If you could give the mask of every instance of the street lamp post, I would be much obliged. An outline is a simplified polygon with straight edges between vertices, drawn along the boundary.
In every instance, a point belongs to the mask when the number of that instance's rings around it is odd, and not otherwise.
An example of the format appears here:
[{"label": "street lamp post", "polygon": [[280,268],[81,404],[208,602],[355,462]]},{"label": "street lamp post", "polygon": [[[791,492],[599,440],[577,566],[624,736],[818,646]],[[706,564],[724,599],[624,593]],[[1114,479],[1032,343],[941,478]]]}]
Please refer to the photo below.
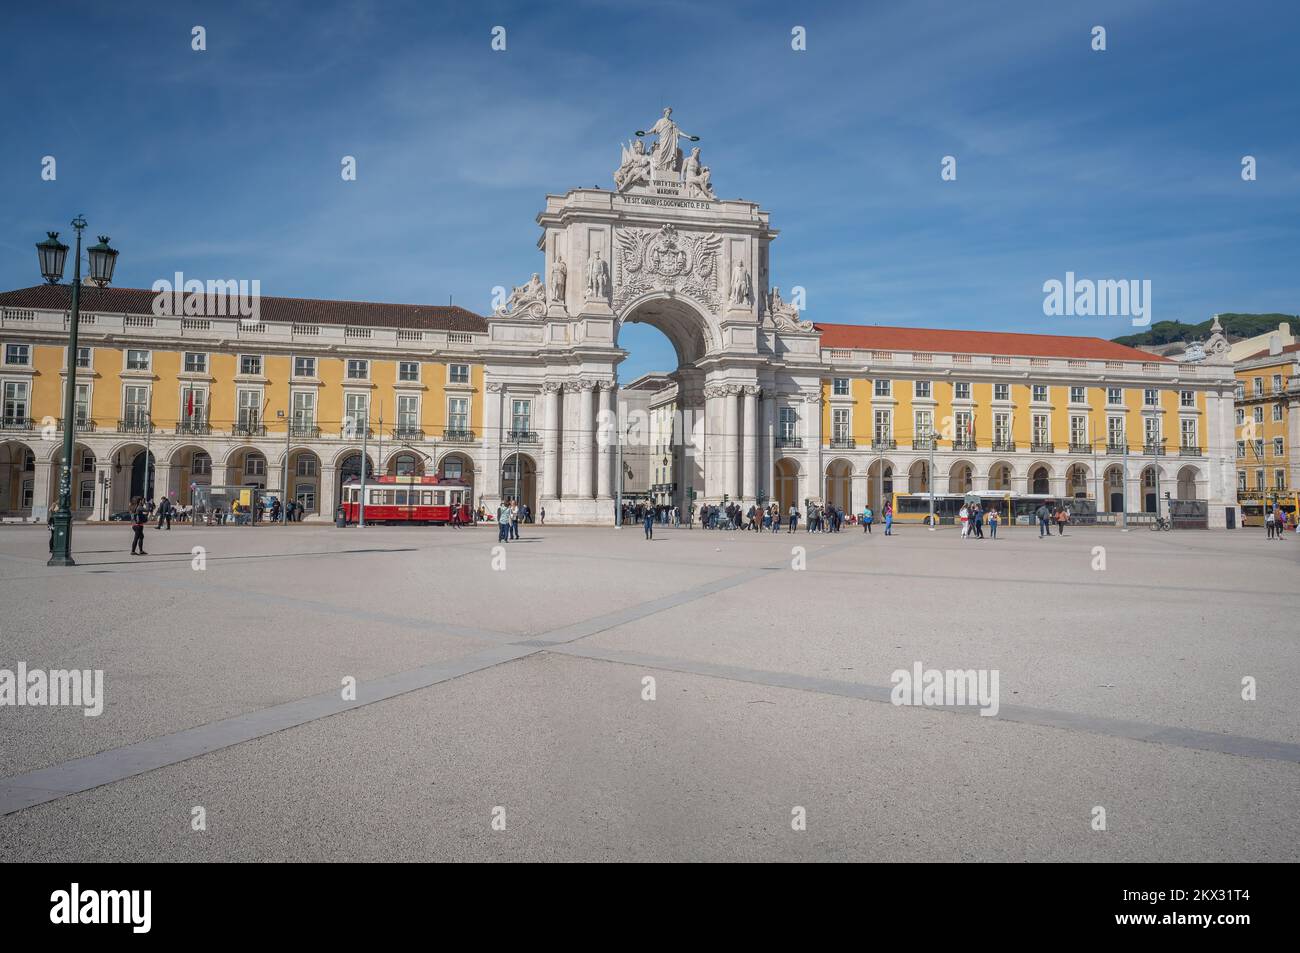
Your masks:
[{"label": "street lamp post", "polygon": [[[49,566],[75,566],[75,561],[71,556],[72,492],[71,487],[72,459],[75,448],[76,406],[76,382],[81,274],[81,235],[87,223],[81,214],[70,223],[76,232],[68,346],[68,369],[65,394],[64,437],[62,468],[59,479],[59,501],[51,522],[53,529]],[[47,240],[36,244],[43,278],[50,284],[58,284],[62,278],[68,247],[58,240],[58,232],[47,232]],[[88,249],[90,278],[100,289],[111,281],[118,252],[110,247],[108,237],[100,235],[98,244]]]}]

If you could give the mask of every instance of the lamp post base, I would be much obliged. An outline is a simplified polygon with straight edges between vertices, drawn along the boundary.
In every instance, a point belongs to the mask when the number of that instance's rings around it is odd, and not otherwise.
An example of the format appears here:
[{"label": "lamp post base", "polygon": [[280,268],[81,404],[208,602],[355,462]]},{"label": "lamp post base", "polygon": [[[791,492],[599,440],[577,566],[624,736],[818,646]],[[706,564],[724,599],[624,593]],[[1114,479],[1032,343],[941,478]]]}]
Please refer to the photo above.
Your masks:
[{"label": "lamp post base", "polygon": [[51,556],[47,562],[47,566],[68,567],[72,567],[77,565],[74,559],[70,556]]},{"label": "lamp post base", "polygon": [[71,514],[61,507],[53,515],[51,522],[50,545],[50,557],[46,566],[58,566],[67,567],[77,565],[71,555]]}]

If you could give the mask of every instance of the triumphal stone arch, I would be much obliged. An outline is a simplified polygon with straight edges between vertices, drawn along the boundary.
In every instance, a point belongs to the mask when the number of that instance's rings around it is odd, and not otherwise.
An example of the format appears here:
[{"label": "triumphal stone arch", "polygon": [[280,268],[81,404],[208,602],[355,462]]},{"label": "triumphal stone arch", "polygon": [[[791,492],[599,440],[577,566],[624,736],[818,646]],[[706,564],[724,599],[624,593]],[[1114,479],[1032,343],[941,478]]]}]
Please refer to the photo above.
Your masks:
[{"label": "triumphal stone arch", "polygon": [[[820,421],[820,353],[817,333],[770,284],[769,248],[776,235],[767,212],[751,201],[719,199],[699,148],[666,108],[658,122],[623,145],[612,188],[580,188],[548,197],[539,217],[542,266],[489,317],[490,344],[485,352],[485,448],[489,469],[496,460],[496,479],[488,479],[483,498],[490,506],[511,488],[500,477],[518,459],[537,467],[537,503],[546,509],[548,522],[607,523],[613,521],[619,440],[654,439],[639,428],[633,437],[619,411],[620,327],[642,321],[661,330],[677,350],[678,367],[669,376],[675,390],[671,461],[673,498],[677,504],[771,499],[777,427],[777,397],[813,404],[799,415],[807,421]],[[522,418],[531,422],[528,431],[514,425]]]}]

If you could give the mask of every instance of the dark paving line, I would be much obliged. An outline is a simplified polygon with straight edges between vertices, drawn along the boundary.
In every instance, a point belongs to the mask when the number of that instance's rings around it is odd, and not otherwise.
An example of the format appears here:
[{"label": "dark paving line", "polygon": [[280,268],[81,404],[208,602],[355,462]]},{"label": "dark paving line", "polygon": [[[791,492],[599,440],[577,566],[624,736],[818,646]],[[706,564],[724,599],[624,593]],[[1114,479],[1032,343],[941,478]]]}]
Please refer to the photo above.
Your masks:
[{"label": "dark paving line", "polygon": [[[343,701],[336,690],[87,756],[0,780],[0,815],[12,813],[138,775],[281,731],[535,654],[546,649],[672,608],[767,575],[770,571],[752,570],[548,632],[510,644],[494,645],[458,659],[449,660],[367,682],[358,682],[356,701]],[[183,586],[211,591],[212,586],[186,582]],[[826,547],[816,552],[824,553],[835,547]]]},{"label": "dark paving line", "polygon": [[436,684],[536,653],[540,649],[498,644],[466,656],[364,682],[357,682],[355,701],[344,701],[339,689],[214,722],[22,774],[0,781],[0,815],[8,814],[206,754]]},{"label": "dark paving line", "polygon": [[[1061,711],[1005,704],[1000,706],[997,716],[987,718],[989,722],[1004,721],[1069,730],[1110,737],[1261,759],[1300,763],[1300,744]],[[767,671],[722,664],[585,645],[566,644],[550,647],[547,651],[571,656],[644,668],[649,668],[891,704],[891,688],[784,672]],[[958,714],[979,715],[979,708],[972,706],[924,706]]]}]

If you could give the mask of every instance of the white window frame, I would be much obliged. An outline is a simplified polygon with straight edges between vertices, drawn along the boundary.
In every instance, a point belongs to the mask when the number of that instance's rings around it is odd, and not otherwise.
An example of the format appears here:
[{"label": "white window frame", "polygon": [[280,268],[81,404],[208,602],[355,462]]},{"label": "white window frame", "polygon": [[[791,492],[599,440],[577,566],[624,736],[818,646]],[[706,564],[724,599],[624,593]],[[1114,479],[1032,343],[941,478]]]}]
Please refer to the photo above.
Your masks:
[{"label": "white window frame", "polygon": [[[307,355],[293,355],[292,376],[299,379],[316,379],[318,375],[318,357]],[[310,362],[310,373],[301,373],[299,367],[299,361]]]},{"label": "white window frame", "polygon": [[[351,358],[347,358],[345,364],[345,381],[369,381],[371,378],[371,363],[370,359]],[[362,375],[353,375],[353,365],[362,365],[364,372]]]},{"label": "white window frame", "polygon": [[[261,377],[264,375],[265,365],[264,356],[260,354],[246,353],[238,353],[237,376],[246,377]],[[257,371],[247,371],[244,366],[244,362],[249,359],[257,361]]]},{"label": "white window frame", "polygon": [[916,380],[914,383],[914,391],[913,395],[914,399],[932,399],[932,382],[929,380]]},{"label": "white window frame", "polygon": [[[208,374],[210,366],[210,356],[207,352],[195,351],[185,351],[182,356],[182,369],[183,373],[199,374]],[[192,368],[188,366],[192,357],[201,359],[202,366],[197,368]]]},{"label": "white window frame", "polygon": [[972,400],[972,384],[967,381],[954,382],[954,400]]},{"label": "white window frame", "polygon": [[[416,361],[399,361],[397,379],[398,383],[420,383],[422,378],[422,362]],[[403,377],[404,369],[409,367],[414,367],[415,371],[415,376],[411,378]]]},{"label": "white window frame", "polygon": [[[470,364],[466,363],[448,363],[447,381],[449,384],[462,385],[468,385],[472,379]],[[465,380],[456,380],[456,368],[464,368]]]},{"label": "white window frame", "polygon": [[873,397],[887,398],[892,397],[892,380],[888,378],[876,378],[873,383]]},{"label": "white window frame", "polygon": [[[123,365],[124,371],[140,373],[141,372],[152,372],[152,349],[130,348],[126,348],[123,352]],[[132,354],[145,354],[145,366],[141,367],[132,367]]]},{"label": "white window frame", "polygon": [[832,396],[850,396],[851,391],[850,388],[849,378],[845,377],[832,377]]},{"label": "white window frame", "polygon": [[995,383],[993,392],[995,401],[1005,402],[1011,400],[1010,383]]}]

